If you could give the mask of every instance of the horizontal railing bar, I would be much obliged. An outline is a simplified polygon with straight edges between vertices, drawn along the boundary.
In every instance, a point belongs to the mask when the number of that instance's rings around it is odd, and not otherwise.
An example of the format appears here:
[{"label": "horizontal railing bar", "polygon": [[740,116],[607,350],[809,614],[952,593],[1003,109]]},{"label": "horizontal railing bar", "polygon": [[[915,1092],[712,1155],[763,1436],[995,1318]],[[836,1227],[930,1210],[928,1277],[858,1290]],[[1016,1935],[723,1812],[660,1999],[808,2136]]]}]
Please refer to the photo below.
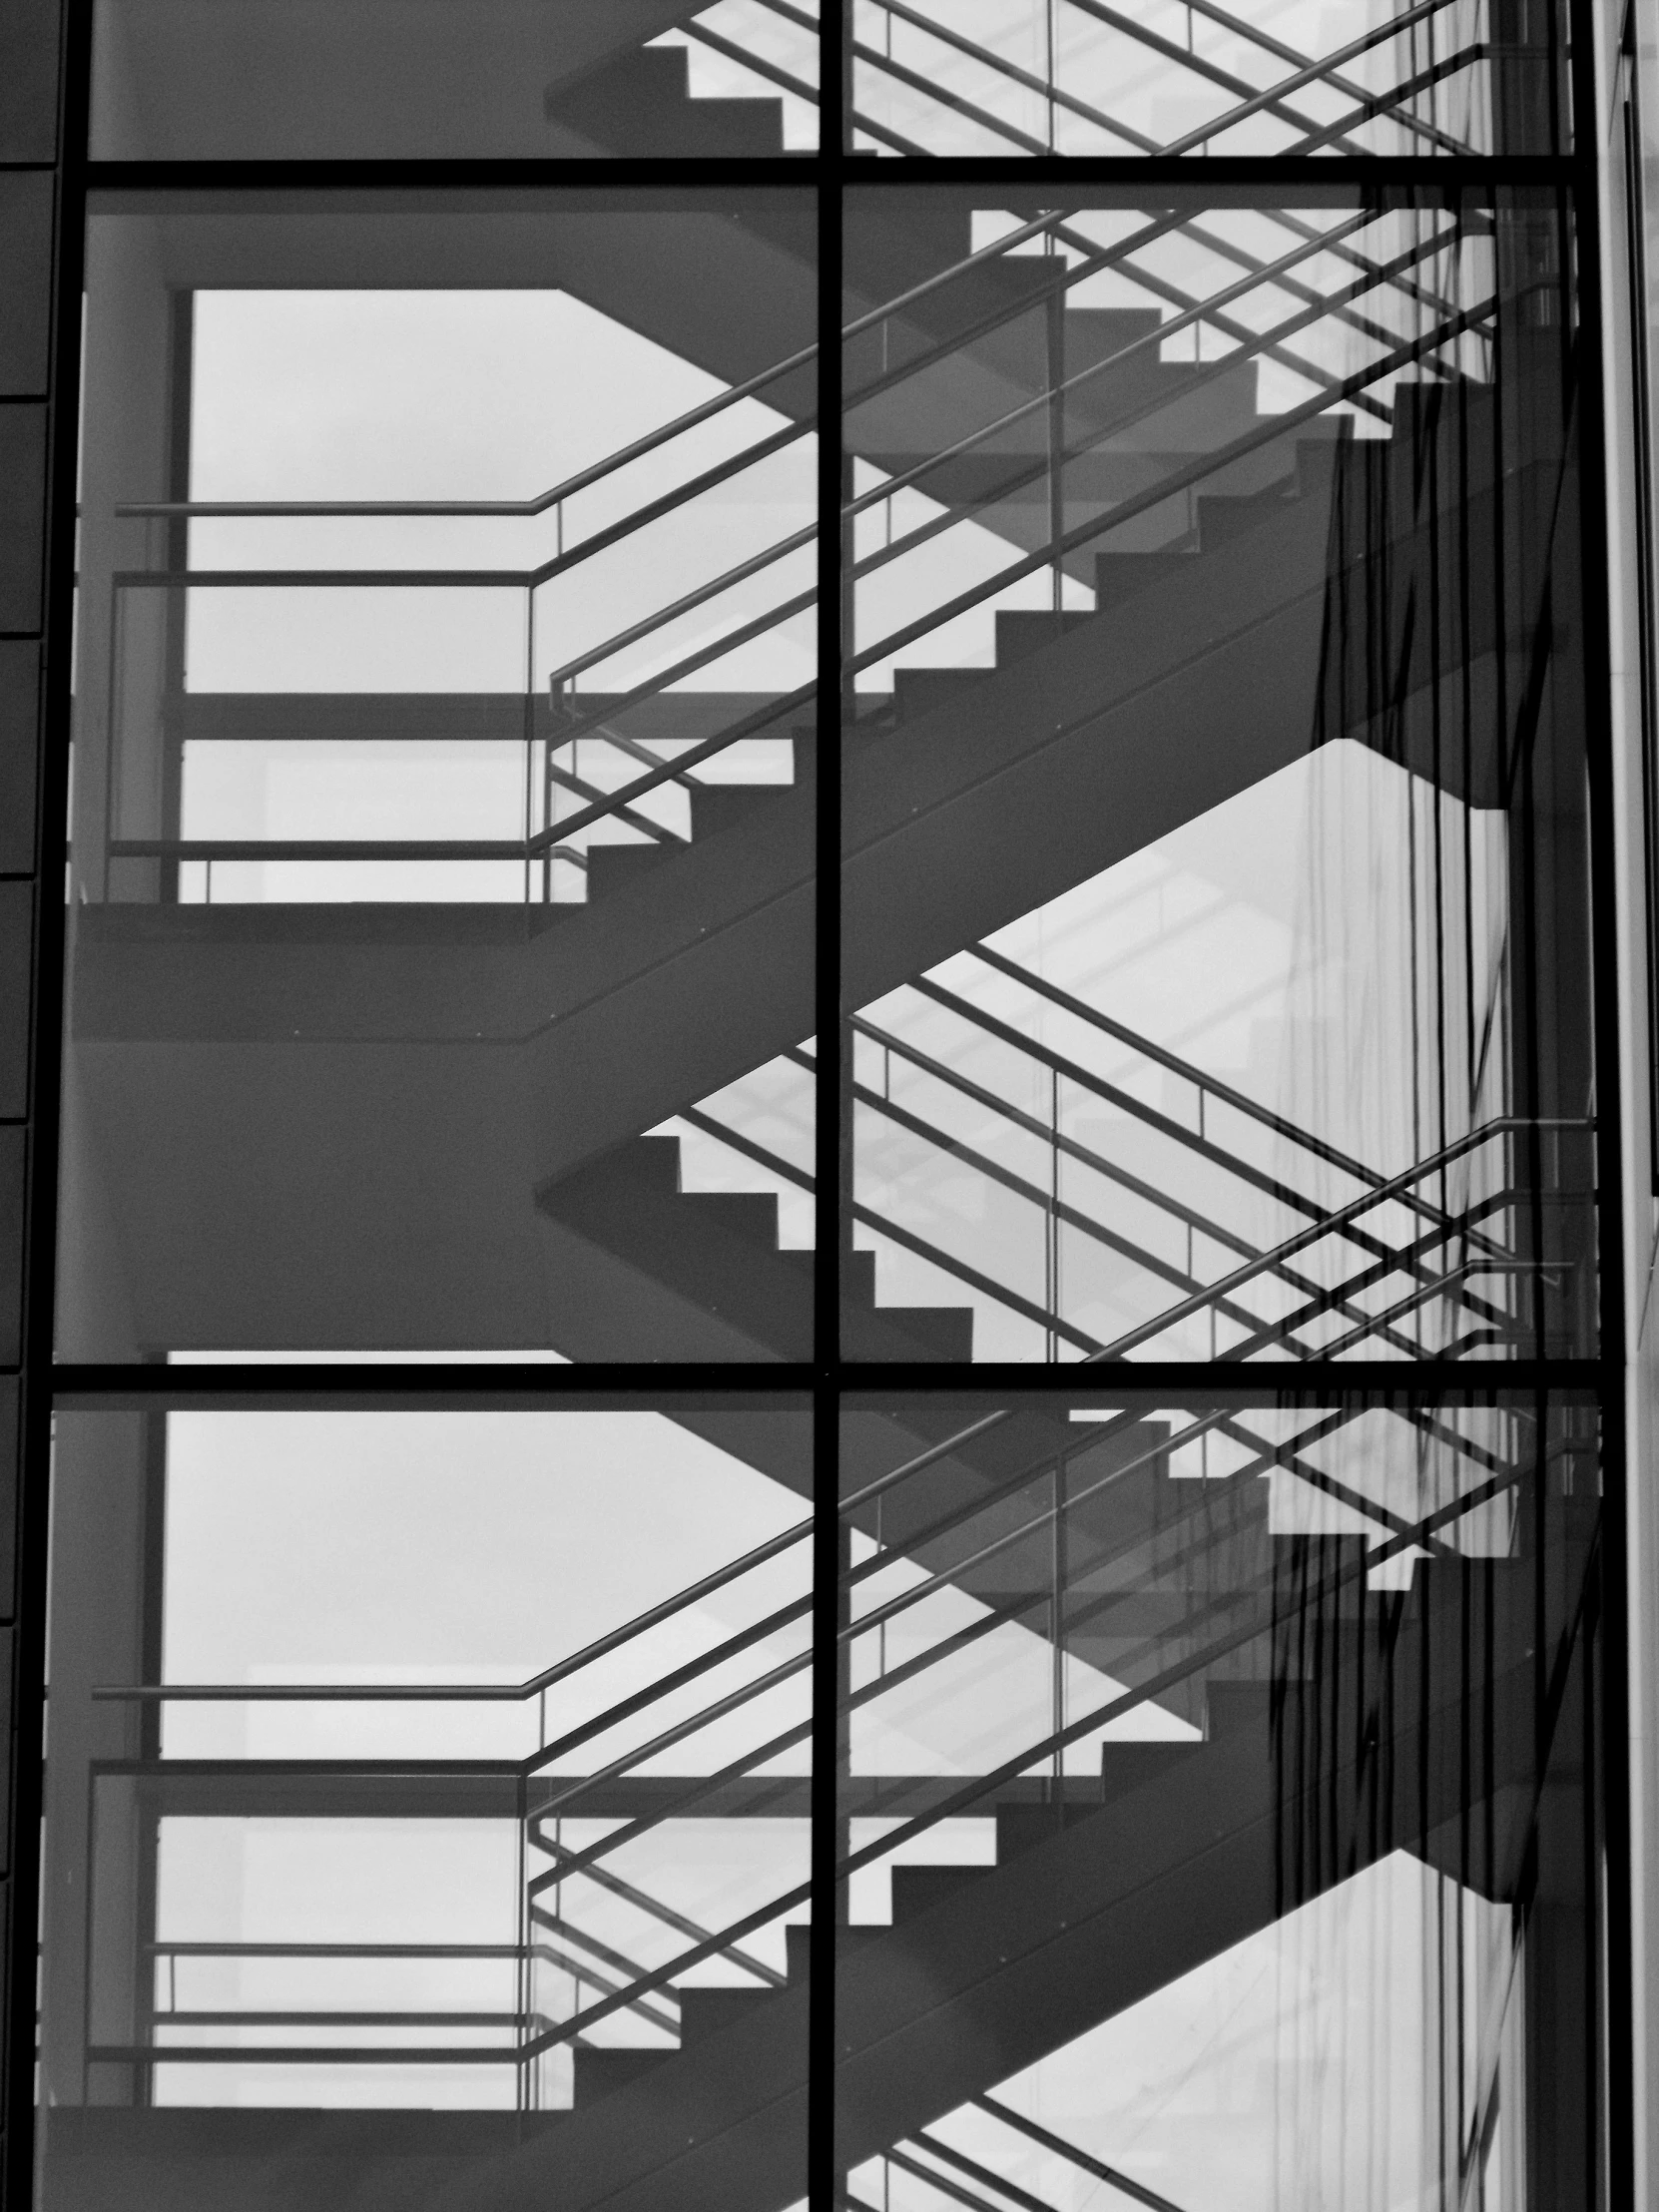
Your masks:
[{"label": "horizontal railing bar", "polygon": [[227,1957],[427,1958],[516,1958],[522,1954],[522,1945],[514,1943],[332,1942],[305,1942],[174,1939],[157,1937],[145,1940],[141,1946],[146,1953],[161,1957]]},{"label": "horizontal railing bar", "polygon": [[727,1587],[732,1581],[810,1538],[815,1527],[810,1517],[755,1547],[740,1560],[718,1569],[519,1685],[150,1685],[127,1687],[95,1686],[90,1695],[96,1700],[190,1702],[194,1701],[308,1702],[320,1697],[333,1702],[372,1701],[510,1702],[532,1699],[689,1607]]},{"label": "horizontal railing bar", "polygon": [[528,518],[542,515],[573,496],[818,358],[819,348],[817,341],[716,395],[675,419],[539,494],[520,501],[286,502],[158,502],[118,504],[114,511],[121,518],[367,517]]},{"label": "horizontal railing bar", "polygon": [[86,2054],[88,2064],[168,2064],[306,2065],[416,2063],[431,2065],[482,2064],[518,2065],[526,2052],[523,2044],[478,2047],[409,2044],[376,2046],[352,2044],[303,2046],[289,2045],[246,2045],[89,2044]]},{"label": "horizontal railing bar", "polygon": [[[165,2007],[153,2014],[153,2024],[158,2031],[175,2026],[353,2026],[463,2027],[467,2025],[517,2027],[530,2020],[545,2021],[548,2014],[498,2010],[465,2010],[429,2012],[284,2009],[227,2010]],[[167,2050],[167,2044],[157,2044],[158,2053]]]}]

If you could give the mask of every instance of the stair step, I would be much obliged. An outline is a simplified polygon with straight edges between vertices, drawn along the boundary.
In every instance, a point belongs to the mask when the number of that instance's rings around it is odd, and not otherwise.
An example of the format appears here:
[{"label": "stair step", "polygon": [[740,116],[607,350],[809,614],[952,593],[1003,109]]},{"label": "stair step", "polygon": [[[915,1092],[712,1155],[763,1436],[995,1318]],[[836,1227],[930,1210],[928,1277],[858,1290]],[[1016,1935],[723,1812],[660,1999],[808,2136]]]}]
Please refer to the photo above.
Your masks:
[{"label": "stair step", "polygon": [[653,872],[687,848],[679,838],[666,838],[660,841],[633,843],[597,844],[589,848],[586,875],[587,903],[591,905],[620,896],[643,876]]},{"label": "stair step", "polygon": [[1101,1805],[1066,1804],[1062,1805],[998,1805],[995,1812],[996,1832],[996,1862],[999,1868],[1011,1859],[1050,1841],[1064,1830],[1069,1830],[1101,1810]]},{"label": "stair step", "polygon": [[625,1178],[630,1185],[675,1197],[680,1194],[682,1163],[681,1139],[676,1135],[641,1136],[586,1172],[592,1174],[609,1165],[614,1177]]},{"label": "stair step", "polygon": [[876,1310],[886,1314],[895,1325],[917,1340],[922,1347],[919,1357],[945,1363],[967,1364],[972,1361],[973,1316],[970,1308],[945,1307],[931,1308],[896,1307]]},{"label": "stair step", "polygon": [[892,1922],[895,1927],[956,1899],[965,1891],[975,1886],[990,1870],[983,1866],[901,1866],[892,1868]]},{"label": "stair step", "polygon": [[540,1190],[537,1201],[544,1212],[604,1251],[611,1252],[705,1313],[721,1318],[782,1359],[810,1359],[814,1292],[812,1256],[778,1252],[778,1196],[759,1192],[682,1192],[681,1140],[673,1134],[637,1138]]},{"label": "stair step", "polygon": [[698,785],[691,796],[691,825],[693,844],[733,829],[788,786],[755,784],[751,785]]},{"label": "stair step", "polygon": [[580,2108],[623,2088],[677,2055],[673,2046],[649,2049],[578,2048],[574,2055],[573,2103]]},{"label": "stair step", "polygon": [[1270,1681],[1212,1681],[1205,1683],[1206,1737],[1211,1740],[1248,1730],[1257,1730],[1265,1735],[1269,1725],[1275,1685]]},{"label": "stair step", "polygon": [[690,93],[688,51],[682,46],[640,48],[619,57],[570,86],[551,87],[544,96],[544,116],[622,154],[653,156],[775,157],[784,153],[782,101],[774,98],[694,99]]},{"label": "stair step", "polygon": [[679,1990],[681,2017],[681,2048],[685,2049],[709,2039],[751,2015],[755,2007],[769,2003],[777,1992],[761,1987],[726,1988],[693,1986]]},{"label": "stair step", "polygon": [[1095,585],[1099,612],[1119,605],[1145,591],[1162,587],[1185,574],[1196,555],[1191,552],[1156,551],[1152,552],[1107,552],[1095,557]]},{"label": "stair step", "polygon": [[970,1308],[879,1307],[875,1301],[875,1253],[860,1249],[842,1258],[841,1328],[843,1357],[852,1360],[891,1361],[898,1358],[955,1363],[971,1362],[973,1317]]},{"label": "stair step", "polygon": [[1093,619],[1092,613],[1084,610],[1069,610],[1057,613],[1045,610],[998,610],[995,619],[996,658],[999,669],[1039,652],[1070,631]]},{"label": "stair step", "polygon": [[919,719],[953,703],[985,681],[989,670],[900,668],[894,673],[893,718],[900,723]]},{"label": "stair step", "polygon": [[696,1192],[683,1195],[686,1204],[695,1208],[699,1227],[713,1225],[777,1256],[778,1250],[778,1197],[771,1193]]},{"label": "stair step", "polygon": [[1296,490],[1297,478],[1288,474],[1284,479],[1258,492],[1245,494],[1202,494],[1197,501],[1200,543],[1203,551],[1208,553],[1238,537],[1277,514]]},{"label": "stair step", "polygon": [[1148,338],[1161,327],[1163,318],[1160,309],[1081,307],[1068,305],[1065,342],[1067,372],[1071,373],[1091,359],[1104,359],[1132,344]]}]

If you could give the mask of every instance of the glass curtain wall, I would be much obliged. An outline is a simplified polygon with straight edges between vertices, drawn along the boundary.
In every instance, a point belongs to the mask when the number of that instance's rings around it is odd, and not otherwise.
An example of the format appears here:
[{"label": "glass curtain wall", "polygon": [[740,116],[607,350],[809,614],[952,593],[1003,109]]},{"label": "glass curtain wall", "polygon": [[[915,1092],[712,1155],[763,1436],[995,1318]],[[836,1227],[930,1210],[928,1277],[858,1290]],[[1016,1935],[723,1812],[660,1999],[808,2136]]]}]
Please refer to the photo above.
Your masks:
[{"label": "glass curtain wall", "polygon": [[1586,2212],[1607,2203],[1616,2099],[1609,1682],[1620,1451],[1600,943],[1595,338],[1582,305],[1597,217],[1573,148],[1583,55],[1556,0],[768,0],[282,5],[101,0],[92,12],[81,501],[61,1123],[37,2181],[40,2212],[1325,2212],[1326,2206]]}]

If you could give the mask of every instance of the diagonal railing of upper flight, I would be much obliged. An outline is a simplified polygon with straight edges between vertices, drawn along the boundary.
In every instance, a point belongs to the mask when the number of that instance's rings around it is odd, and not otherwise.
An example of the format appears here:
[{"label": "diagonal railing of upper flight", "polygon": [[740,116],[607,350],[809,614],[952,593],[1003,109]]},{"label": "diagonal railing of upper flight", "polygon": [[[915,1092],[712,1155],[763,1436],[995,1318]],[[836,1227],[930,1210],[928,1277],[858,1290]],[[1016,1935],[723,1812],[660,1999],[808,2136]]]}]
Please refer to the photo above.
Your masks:
[{"label": "diagonal railing of upper flight", "polygon": [[[1029,68],[951,19],[949,8],[903,0],[865,0],[868,14],[880,16],[879,45],[854,33],[852,131],[880,151],[917,158],[945,152],[1200,154],[1218,150],[1281,155],[1366,155],[1396,150],[1454,157],[1482,152],[1467,111],[1479,101],[1476,77],[1502,53],[1465,0],[1417,0],[1324,54],[1308,53],[1220,0],[1185,0],[1186,44],[1104,0],[1059,0],[1040,68]],[[1165,104],[1213,103],[1217,112],[1185,132],[1163,139],[1131,118]],[[1110,104],[1082,96],[1083,82],[1110,88]],[[871,113],[874,95],[887,94],[888,114]],[[1355,67],[1381,70],[1381,82],[1367,83]],[[1460,114],[1435,113],[1436,95],[1443,110],[1453,95]],[[1337,110],[1314,113],[1308,96]],[[1099,136],[1080,143],[1077,123]],[[1029,129],[1014,121],[1009,107],[1024,112]]]},{"label": "diagonal railing of upper flight", "polygon": [[[1403,374],[1447,374],[1460,343],[1490,344],[1492,298],[1459,302],[1436,277],[1435,264],[1483,227],[1479,216],[1435,215],[1394,251],[1369,252],[1363,234],[1384,217],[1363,210],[1322,226],[1287,212],[1271,216],[1290,243],[1273,255],[1187,214],[1158,214],[1111,243],[1091,237],[1064,211],[1029,219],[845,324],[842,340],[853,341],[1020,249],[1053,250],[1038,282],[1061,299],[1110,270],[1174,313],[1146,332],[851,499],[846,524],[927,481],[930,471],[984,449],[1057,399],[1069,401],[1188,330],[1214,332],[1227,350],[1183,373],[1182,397],[1251,361],[1274,362],[1304,378],[1315,394],[1039,547],[847,660],[847,680],[1208,476],[1274,443],[1314,416],[1343,403],[1387,418],[1386,386]],[[639,808],[666,784],[697,789],[696,770],[812,706],[815,683],[775,696],[666,759],[615,727],[631,708],[661,697],[804,613],[817,602],[816,584],[735,621],[584,712],[580,681],[814,545],[813,526],[791,531],[548,671],[547,780],[578,801],[573,812],[508,838],[186,837],[109,834],[112,860],[511,860],[532,863],[581,854],[571,840],[605,821],[669,842],[679,835]],[[507,587],[523,591],[532,614],[535,591],[714,493],[817,430],[817,412],[805,411],[528,569],[207,568],[120,570],[113,592]],[[155,501],[118,504],[117,517],[182,523],[272,519],[562,519],[566,503],[816,363],[817,345],[803,347],[530,499],[499,501]],[[1045,458],[1026,460],[848,563],[848,586],[1139,425],[1171,400],[1144,394]],[[968,327],[882,368],[844,394],[850,412],[1032,310],[1025,293],[978,312]],[[1239,274],[1199,298],[1155,250],[1171,238],[1231,265]],[[627,766],[620,786],[607,790],[577,772],[574,747],[588,738],[613,748]],[[1307,339],[1324,324],[1373,356],[1346,374]],[[1353,273],[1324,290],[1297,274],[1320,257]],[[1232,310],[1283,296],[1293,308],[1258,328]],[[526,694],[526,740],[536,732],[535,699]]]}]

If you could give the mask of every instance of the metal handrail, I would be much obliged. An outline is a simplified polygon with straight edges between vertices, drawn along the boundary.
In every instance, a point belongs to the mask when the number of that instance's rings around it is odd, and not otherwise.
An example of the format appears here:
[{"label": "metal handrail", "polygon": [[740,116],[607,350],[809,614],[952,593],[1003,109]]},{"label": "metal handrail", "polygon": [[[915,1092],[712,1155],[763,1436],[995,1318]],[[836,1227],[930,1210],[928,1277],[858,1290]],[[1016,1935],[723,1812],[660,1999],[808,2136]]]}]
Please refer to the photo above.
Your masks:
[{"label": "metal handrail", "polygon": [[[912,1062],[1069,1157],[1074,1158],[1218,1245],[1250,1258],[1269,1258],[1236,1233],[1223,1229],[1174,1196],[1161,1191],[950,1070],[862,1023],[861,1032],[896,1049]],[[895,1123],[965,1161],[1054,1218],[1101,1243],[1177,1287],[1202,1296],[1205,1287],[1193,1277],[1008,1170],[962,1140],[952,1138],[860,1085],[853,1096]],[[982,1277],[953,1255],[868,1208],[858,1208],[855,1217],[1027,1317],[1055,1327],[1059,1318]],[[1302,1311],[1312,1320],[1334,1305],[1359,1324],[1371,1319],[1353,1305],[1352,1294],[1367,1278],[1354,1278],[1327,1293],[1287,1265],[1271,1270],[1289,1286],[1311,1297]],[[1263,1327],[1260,1317],[1220,1296],[1213,1309],[1248,1331],[1251,1346],[1286,1341],[1300,1322],[1296,1315]],[[1412,1262],[1370,1235],[1350,1229],[1350,1238],[1380,1258],[1387,1271],[1421,1272]],[[1390,1330],[1380,1332],[1407,1357],[1418,1357],[1419,1348]],[[1231,1164],[1218,1148],[1198,1141],[1194,1147],[1221,1164]],[[1509,1318],[1480,1302],[1464,1300],[1496,1323]],[[1099,1341],[1064,1328],[1085,1350],[1100,1351]],[[1447,1221],[1444,1238],[1467,1233],[1463,1221]],[[1301,1212],[1317,1212],[1317,1202],[1292,1194]],[[1138,1117],[1149,1126],[1165,1126],[1149,1109]],[[1445,1276],[1428,1276],[1430,1292],[1449,1281]],[[1297,1348],[1302,1357],[1324,1356],[1314,1348]]]},{"label": "metal handrail", "polygon": [[820,89],[795,76],[778,64],[748,51],[694,19],[680,27],[685,34],[702,45],[749,70],[816,107],[820,105]]},{"label": "metal handrail", "polygon": [[[1200,482],[1234,460],[1285,437],[1292,430],[1381,379],[1409,366],[1474,325],[1491,307],[1489,299],[1401,346],[1318,396],[1271,418],[1268,424],[1203,455],[1097,517],[1081,523],[918,619],[846,658],[842,672],[848,676],[884,660],[963,613],[996,596],[1027,575],[1053,567],[1058,560],[1167,500],[1176,492]],[[919,531],[857,565],[852,575],[865,573],[920,541]]]},{"label": "metal handrail", "polygon": [[[562,502],[818,358],[820,341],[799,350],[541,493],[520,501],[326,501],[119,502],[113,511],[121,518],[244,518],[276,517],[347,518],[437,517],[455,519],[526,518],[549,512]],[[1046,230],[1055,217],[1047,214],[1006,234],[876,309],[843,325],[838,334],[843,341],[960,277],[969,271],[1009,253]],[[719,466],[722,476],[695,480],[698,489],[748,467],[759,454],[776,449],[817,426],[816,411],[783,428]]]},{"label": "metal handrail", "polygon": [[1148,2212],[1181,2212],[1181,2208],[1134,2178],[1096,2158],[986,2093],[972,2099],[976,2108],[1011,2126],[1048,2150],[1135,2199],[1148,2208]]},{"label": "metal handrail", "polygon": [[[1187,52],[1099,0],[1069,0],[1084,13],[1188,69],[1248,93],[1241,104],[1186,137],[1157,149],[1166,156],[1188,153],[1258,113],[1280,111],[1291,94],[1329,76],[1330,71],[1394,38],[1449,5],[1454,0],[1424,0],[1329,56],[1309,62],[1273,87],[1258,90],[1245,87],[1242,80],[1226,80],[1213,64]],[[1331,127],[1320,127],[1286,153],[1302,153],[1332,137],[1345,136],[1367,118],[1362,111],[1375,101],[1382,111],[1420,89],[1408,83],[1382,94],[1363,94],[1358,110]]]},{"label": "metal handrail", "polygon": [[[973,957],[1176,1075],[1225,1105],[1362,1183],[1373,1184],[1382,1180],[1378,1171],[1256,1100],[1139,1033],[980,940],[965,948]],[[1417,1208],[1448,1227],[1448,1219],[1422,1201]]]},{"label": "metal handrail", "polygon": [[[842,505],[842,519],[850,519],[920,479],[935,468],[966,453],[1101,376],[1162,344],[1184,329],[1215,318],[1214,309],[1278,279],[1283,273],[1318,254],[1325,244],[1324,237],[1301,243],[1259,272],[1250,272],[1212,295],[1159,324],[1105,356],[977,428],[908,469],[884,478],[880,485]],[[1343,240],[1378,220],[1374,211],[1365,208],[1338,224],[1331,237]],[[1093,437],[1079,451],[1101,441]],[[1131,280],[1138,280],[1139,272],[1130,271]],[[1119,426],[1115,423],[1103,434],[1108,435]],[[1175,404],[1175,393],[1165,404]]]},{"label": "metal handrail", "polygon": [[[559,504],[815,360],[821,350],[818,340],[731,387],[543,492],[519,501],[175,501],[118,503],[113,510],[118,518],[240,519],[261,517],[501,519],[537,517],[556,508]],[[803,435],[816,424],[816,412],[789,426],[791,435]],[[727,466],[732,472],[746,464],[747,455],[739,455]]]},{"label": "metal handrail", "polygon": [[[941,42],[963,50],[994,73],[1067,108],[1147,154],[1184,155],[1261,112],[1282,109],[1293,94],[1321,81],[1332,83],[1344,65],[1440,12],[1454,0],[1424,0],[1327,56],[1305,61],[1291,75],[1266,88],[1251,91],[1238,105],[1181,139],[1164,144],[1024,71],[1003,57],[891,0],[875,0],[886,13],[901,16]],[[1003,119],[854,38],[851,52],[885,75],[958,112],[1027,153],[1048,155],[1050,147]],[[1070,0],[1082,12],[1189,69],[1223,79],[1225,74],[1097,0]],[[1375,100],[1382,111],[1411,94],[1404,88],[1375,96],[1356,86],[1358,110],[1335,126],[1333,135],[1343,136],[1368,119],[1362,111]],[[896,142],[900,151],[926,156],[931,150],[901,138],[855,110],[852,121],[859,127]],[[1229,89],[1243,89],[1239,79]]]},{"label": "metal handrail", "polygon": [[[1329,64],[1301,52],[1259,25],[1220,7],[1215,0],[1186,0],[1194,11],[1300,69],[1317,66],[1326,83],[1359,103],[1375,96],[1356,79],[1343,80]],[[1463,156],[1473,149],[1425,119],[1403,111],[1393,118],[1402,128],[1435,142],[1443,152]]]},{"label": "metal handrail", "polygon": [[[735,1940],[755,1929],[774,1922],[797,1902],[805,1902],[808,1885],[772,1902],[724,1930],[703,1936],[692,1951],[683,1954],[631,1983],[627,1988],[611,1991],[595,2004],[585,2007],[574,2019],[544,2028],[514,2051],[480,2053],[474,2049],[437,2054],[429,2047],[417,2047],[414,2053],[424,2062],[478,2062],[481,2056],[489,2063],[516,2056],[520,2061],[564,2041],[579,2041],[584,2028],[622,2009],[640,2009],[642,1999],[703,1958],[729,1952]],[[1093,1715],[1086,1716],[1058,1734],[1065,1741],[1101,1722],[1109,1715],[1161,1693],[1162,1688],[1209,1664],[1214,1657],[1263,1632],[1263,1624],[1257,1623],[1210,1644],[1201,1653],[1171,1669],[1163,1669],[1151,1682],[1142,1684],[1111,1701],[1110,1706]],[[1492,1483],[1484,1485],[1482,1490],[1455,1502],[1420,1523],[1401,1524],[1392,1540],[1358,1563],[1361,1571],[1376,1564],[1379,1556],[1385,1556],[1403,1545],[1418,1543],[1435,1534],[1438,1527],[1482,1500],[1487,1490],[1493,1494],[1520,1477],[1515,1470],[1506,1470]],[[842,1633],[847,1636],[865,1633],[905,1605],[917,1602],[924,1591],[904,1593],[886,1607],[864,1616]],[[1125,1478],[1132,1468],[1154,1454],[1142,1454],[1142,1461],[1118,1468],[1066,1501],[1065,1510],[1084,1502],[1097,1490]],[[936,1819],[946,1817],[963,1793],[942,1800],[940,1808],[909,1821],[903,1832],[906,1836],[932,1825]],[[1052,1748],[1048,1743],[1028,1748],[1012,1763],[1008,1773],[1015,1773]],[[890,1689],[895,1677],[889,1676],[868,1685],[851,1701],[857,1703]],[[1006,1531],[983,1550],[985,1554],[1002,1549],[1026,1531]],[[993,1776],[976,1778],[967,1791],[969,1796],[980,1795],[988,1784],[1006,1778],[1000,1770]],[[895,1839],[890,1837],[852,1858],[858,1863],[892,1848]],[[1338,1411],[1320,1425],[1320,1432],[1351,1417],[1347,1411]],[[261,2058],[285,2061],[300,2054],[266,2050],[260,2053]],[[1229,1593],[1225,1602],[1231,1606],[1252,1594],[1248,1590]],[[931,1649],[914,1663],[918,1667],[934,1662],[939,1653]],[[1186,1436],[1229,1416],[1211,1416],[1209,1422],[1195,1423]],[[329,1946],[343,1954],[359,1954],[363,1946]],[[579,1861],[592,1855],[578,1855],[567,1864],[567,1873],[575,1871]],[[762,1753],[749,1755],[748,1765],[758,1757],[771,1756],[772,1747],[765,1747]],[[642,1828],[656,1823],[634,1823],[626,1833],[636,1833]],[[322,2063],[334,2054],[330,2047],[316,2056]],[[1372,1510],[1372,1500],[1356,1499],[1362,1510]],[[95,2056],[110,2056],[115,2046],[101,2047]],[[1084,1448],[1098,1437],[1098,1430],[1078,1446]],[[1110,1592],[1101,1601],[1109,1604],[1119,1593]],[[168,2051],[169,2060],[178,2061],[177,2050]],[[287,1951],[294,1946],[273,1946],[274,1950]],[[640,1759],[649,1755],[649,1749],[634,1755]],[[933,1577],[930,1586],[936,1587],[941,1577]],[[455,1946],[457,1953],[474,1946]],[[853,1861],[843,1864],[842,1872],[848,1871]],[[982,1508],[985,1500],[975,1500],[976,1508]],[[704,1781],[697,1786],[706,1790],[710,1782]],[[963,1562],[957,1562],[955,1572],[960,1573]],[[226,1946],[227,1950],[242,1950],[240,1946]],[[922,1456],[936,1456],[936,1449]],[[1352,1578],[1345,1573],[1338,1581]],[[401,2055],[410,2055],[406,2046]],[[383,1946],[392,1951],[398,1946]],[[895,1475],[906,1470],[892,1470]],[[607,1846],[617,1840],[607,1839]],[[1039,1521],[1049,1516],[1040,1514]]]},{"label": "metal handrail", "polygon": [[[1286,318],[1267,333],[1258,333],[1222,314],[1216,325],[1238,341],[1235,351],[1194,367],[1178,394],[1151,393],[1055,456],[1060,468],[1209,383],[1236,372],[1242,362],[1257,354],[1293,366],[1298,374],[1326,387],[1327,397],[1296,412],[1296,421],[1309,419],[1345,398],[1386,420],[1389,410],[1367,390],[1342,388],[1317,364],[1310,363],[1278,342],[1324,318],[1331,307],[1373,289],[1382,274],[1392,275],[1439,250],[1440,239],[1418,243],[1368,276]],[[1046,474],[1051,464],[1045,457],[1018,468],[964,507],[950,507],[854,562],[848,571],[853,582],[903,556]],[[1204,456],[1195,471],[1159,481],[1167,490],[1186,488],[1245,452],[1283,437],[1290,415],[1274,416],[1260,433]],[[1134,502],[1122,502],[1102,520],[1105,531],[1156,503],[1157,486]],[[1189,295],[1148,272],[1136,272],[1134,280],[1171,299],[1185,302]],[[1393,372],[1386,363],[1377,363],[1347,384],[1372,380]],[[989,596],[1009,577],[1006,569],[993,580]],[[1037,565],[1053,559],[1052,544]],[[1472,311],[1477,322],[1490,303]]]},{"label": "metal handrail", "polygon": [[[927,1810],[903,1820],[894,1831],[837,1859],[836,1882],[896,1850],[918,1835],[980,1803],[989,1791],[1112,1721],[1160,1697],[1213,1665],[1216,1660],[1272,1631],[1272,1612],[1223,1636],[1030,1745],[986,1774],[975,1776]],[[1522,1480],[1525,1470],[1516,1467],[1490,1479],[1335,1570],[1309,1592],[1309,1603],[1321,1603],[1389,1559],[1416,1546]],[[737,1940],[811,1899],[813,1884],[809,1881],[779,1895],[650,1974],[630,1994],[650,1993]],[[573,2038],[624,2006],[622,1998],[611,1998],[584,2009],[572,2019],[529,2039],[521,2054],[528,2059]],[[1231,1603],[1273,1594],[1271,1572],[1228,1594]]]}]

